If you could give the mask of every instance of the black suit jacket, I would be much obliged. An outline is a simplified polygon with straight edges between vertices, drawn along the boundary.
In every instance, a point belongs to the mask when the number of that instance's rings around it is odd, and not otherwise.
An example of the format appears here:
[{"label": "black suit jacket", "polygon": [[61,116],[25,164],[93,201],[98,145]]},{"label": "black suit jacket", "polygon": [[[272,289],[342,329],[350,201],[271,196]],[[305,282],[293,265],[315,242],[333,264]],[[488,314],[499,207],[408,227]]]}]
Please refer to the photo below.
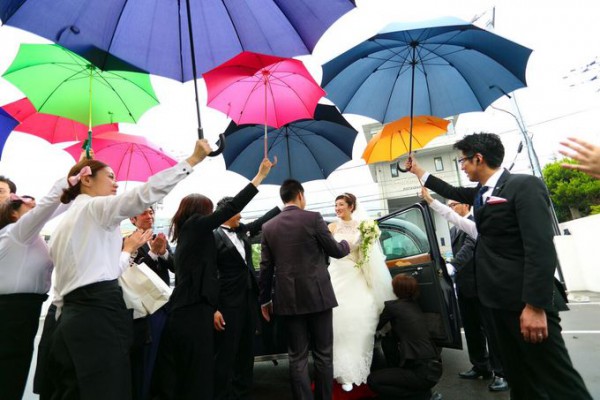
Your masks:
[{"label": "black suit jacket", "polygon": [[261,304],[265,304],[272,300],[274,313],[281,315],[298,315],[321,312],[336,307],[337,303],[327,268],[329,257],[340,258],[349,253],[349,244],[345,241],[339,243],[334,239],[320,213],[303,210],[295,206],[287,206],[281,213],[263,226],[261,261],[261,267],[259,279],[260,297]]},{"label": "black suit jacket", "polygon": [[219,290],[219,285],[217,273],[217,250],[213,231],[230,218],[240,212],[258,192],[255,186],[250,183],[229,202],[208,215],[195,215],[191,217],[183,224],[177,246],[177,250],[175,254],[175,263],[177,278],[177,283],[170,300],[171,310],[199,303],[206,303],[216,308]]},{"label": "black suit jacket", "polygon": [[252,222],[247,224],[242,224],[234,231],[244,245],[245,251],[245,261],[241,256],[235,246],[221,227],[217,228],[214,232],[215,241],[217,248],[217,265],[220,291],[219,289],[218,308],[225,307],[238,307],[246,304],[247,295],[249,290],[254,292],[258,297],[258,287],[254,272],[254,267],[252,259],[252,252],[251,245],[248,239],[257,235],[260,231],[264,223],[280,213],[280,209],[275,207],[264,215]]},{"label": "black suit jacket", "polygon": [[[474,258],[475,240],[463,231],[454,226],[450,229],[451,239],[451,243],[454,256],[451,264],[456,268],[456,274],[455,279],[458,292],[463,296],[470,298],[477,297],[477,292],[475,279]],[[473,220],[472,215],[467,218]]]},{"label": "black suit jacket", "polygon": [[149,267],[168,285],[170,285],[170,279],[168,271],[175,272],[174,265],[174,259],[172,251],[169,245],[167,244],[168,257],[166,259],[160,256],[156,261],[149,255],[150,247],[147,243],[138,249],[136,257],[134,258],[134,262],[138,264],[143,262]]},{"label": "black suit jacket", "polygon": [[[541,308],[554,311],[566,309],[566,305],[554,285],[554,274],[557,264],[557,258],[553,240],[554,234],[548,194],[544,185],[539,178],[530,175],[514,174],[504,171],[492,193],[493,196],[504,198],[506,202],[495,204],[485,204],[474,213],[479,235],[476,243],[475,256],[476,279],[479,298],[484,306],[491,308],[521,311],[525,303]],[[432,175],[427,179],[426,186],[444,197],[472,205],[480,187],[470,188],[454,187]]]}]

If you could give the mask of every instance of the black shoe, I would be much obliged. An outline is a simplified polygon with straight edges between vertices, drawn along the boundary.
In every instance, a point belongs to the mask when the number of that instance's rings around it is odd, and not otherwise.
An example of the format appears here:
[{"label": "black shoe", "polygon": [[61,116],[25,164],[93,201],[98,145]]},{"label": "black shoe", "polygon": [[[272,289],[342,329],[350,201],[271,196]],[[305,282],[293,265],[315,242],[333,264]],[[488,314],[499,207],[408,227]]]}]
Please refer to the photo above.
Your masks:
[{"label": "black shoe", "polygon": [[433,392],[432,396],[431,396],[430,400],[443,400],[443,395],[438,392]]},{"label": "black shoe", "polygon": [[480,379],[478,378],[488,379],[492,378],[493,375],[491,371],[479,371],[473,368],[467,371],[459,373],[459,377],[465,379]]},{"label": "black shoe", "polygon": [[509,386],[508,383],[505,378],[499,376],[495,376],[491,383],[488,386],[489,390],[493,392],[500,392],[509,390]]}]

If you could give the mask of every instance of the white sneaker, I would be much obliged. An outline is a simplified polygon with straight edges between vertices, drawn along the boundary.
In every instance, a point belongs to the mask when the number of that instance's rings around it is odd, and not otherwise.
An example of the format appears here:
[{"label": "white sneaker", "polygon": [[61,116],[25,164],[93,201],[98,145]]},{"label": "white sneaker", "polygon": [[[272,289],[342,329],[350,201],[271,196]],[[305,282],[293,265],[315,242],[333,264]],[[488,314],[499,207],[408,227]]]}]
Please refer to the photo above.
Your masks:
[{"label": "white sneaker", "polygon": [[350,392],[353,388],[353,385],[350,383],[345,383],[341,385],[342,389],[346,392]]}]

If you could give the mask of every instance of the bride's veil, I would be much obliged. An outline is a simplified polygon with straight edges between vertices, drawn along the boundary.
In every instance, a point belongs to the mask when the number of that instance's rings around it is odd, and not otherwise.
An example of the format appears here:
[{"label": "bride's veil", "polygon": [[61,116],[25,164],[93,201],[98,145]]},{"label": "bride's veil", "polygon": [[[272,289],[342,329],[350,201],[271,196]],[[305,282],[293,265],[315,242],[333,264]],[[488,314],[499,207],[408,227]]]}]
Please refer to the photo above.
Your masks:
[{"label": "bride's veil", "polygon": [[[371,288],[375,298],[379,313],[383,310],[384,302],[396,298],[393,292],[391,283],[392,279],[388,268],[385,262],[385,256],[382,250],[379,240],[371,247],[368,262],[363,265],[361,269],[368,284]],[[368,216],[368,213],[357,200],[352,218],[360,223],[360,222],[374,219]]]}]

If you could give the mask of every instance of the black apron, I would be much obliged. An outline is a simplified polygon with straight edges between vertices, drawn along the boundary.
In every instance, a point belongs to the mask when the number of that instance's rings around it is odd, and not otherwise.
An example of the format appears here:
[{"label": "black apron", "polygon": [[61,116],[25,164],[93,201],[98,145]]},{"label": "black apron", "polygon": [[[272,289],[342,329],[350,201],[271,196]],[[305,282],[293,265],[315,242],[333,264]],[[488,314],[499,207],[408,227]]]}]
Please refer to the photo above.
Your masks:
[{"label": "black apron", "polygon": [[133,324],[132,311],[126,308],[121,289],[116,280],[95,283],[81,287],[64,296],[64,305],[51,340],[50,357],[48,368],[55,385],[53,399],[110,400],[130,399],[132,394],[130,360],[129,353],[133,338]]}]

